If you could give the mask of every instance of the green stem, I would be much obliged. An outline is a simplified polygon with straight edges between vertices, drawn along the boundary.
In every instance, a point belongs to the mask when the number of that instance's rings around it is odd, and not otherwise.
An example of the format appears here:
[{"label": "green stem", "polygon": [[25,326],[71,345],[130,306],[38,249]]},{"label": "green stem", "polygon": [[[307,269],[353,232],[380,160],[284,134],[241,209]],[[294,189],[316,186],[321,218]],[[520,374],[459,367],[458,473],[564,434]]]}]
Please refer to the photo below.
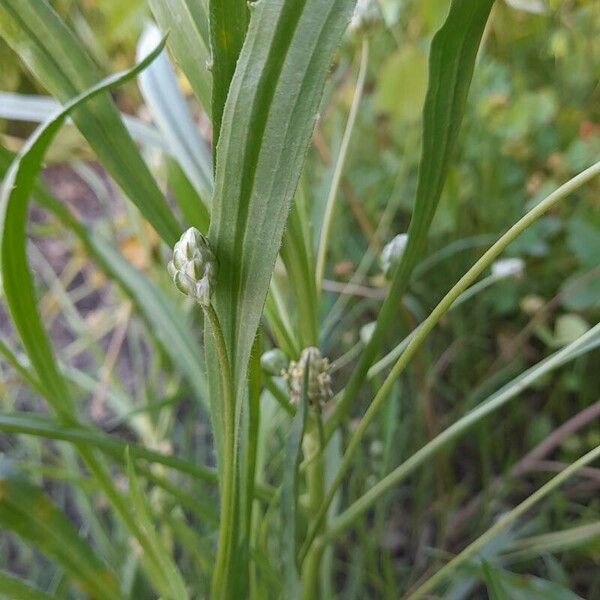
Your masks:
[{"label": "green stem", "polygon": [[395,383],[431,331],[458,298],[476,279],[506,248],[516,238],[541,216],[562,199],[589,181],[600,173],[600,160],[561,186],[532,209],[499,238],[451,289],[422,324],[392,369],[370,405],[351,438],[337,473],[315,520],[315,525],[307,537],[301,556],[306,554],[317,533],[320,523],[324,518],[330,505],[350,466],[362,439],[372,421],[389,396]]},{"label": "green stem", "polygon": [[428,594],[452,572],[458,567],[470,559],[496,536],[514,522],[534,505],[558,487],[579,470],[596,459],[600,456],[600,447],[599,445],[562,471],[515,508],[501,518],[490,528],[415,590],[407,596],[405,600],[418,600]]},{"label": "green stem", "polygon": [[[303,452],[306,465],[306,481],[309,500],[308,505],[308,515],[316,515],[323,501],[325,490],[325,482],[324,459],[322,444],[322,426],[320,413],[310,410],[308,417],[307,426],[303,441]],[[302,600],[318,600],[320,593],[319,589],[321,566],[324,548],[319,544],[314,544],[303,563],[302,570]],[[323,529],[324,523],[318,527],[320,533]]]},{"label": "green stem", "polygon": [[221,391],[223,399],[224,438],[223,461],[223,472],[221,482],[221,512],[218,547],[215,565],[213,573],[211,598],[215,600],[219,598],[228,599],[232,598],[230,586],[235,578],[233,575],[232,562],[234,558],[233,547],[236,536],[236,522],[235,471],[236,460],[235,453],[235,400],[229,359],[223,334],[218,317],[213,307],[210,305],[204,309],[212,330],[220,370],[221,382]]},{"label": "green stem", "polygon": [[369,44],[367,37],[365,36],[362,43],[360,66],[354,95],[335,167],[331,184],[326,203],[318,250],[316,268],[316,290],[319,295],[324,276],[325,264],[332,223],[335,204],[351,137],[364,88],[368,62]]}]

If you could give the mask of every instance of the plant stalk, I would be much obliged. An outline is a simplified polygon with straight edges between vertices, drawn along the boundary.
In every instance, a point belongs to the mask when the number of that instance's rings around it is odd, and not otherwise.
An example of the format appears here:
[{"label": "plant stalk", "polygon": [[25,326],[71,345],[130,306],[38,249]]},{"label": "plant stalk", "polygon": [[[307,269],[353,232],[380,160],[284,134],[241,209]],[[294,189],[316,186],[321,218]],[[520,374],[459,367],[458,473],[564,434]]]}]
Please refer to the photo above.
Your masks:
[{"label": "plant stalk", "polygon": [[236,495],[235,491],[236,483],[235,473],[236,469],[235,442],[235,400],[231,370],[224,337],[218,317],[212,305],[204,308],[212,331],[220,369],[224,424],[223,473],[220,483],[221,501],[221,512],[217,553],[211,588],[211,598],[215,600],[219,599],[228,600],[233,598],[231,586],[235,578],[233,564],[235,559],[233,549],[235,543],[237,522],[236,513]]},{"label": "plant stalk", "polygon": [[[310,517],[317,514],[323,502],[325,491],[325,476],[321,417],[320,412],[311,409],[308,415],[306,431],[302,442],[304,458],[306,462],[306,481],[309,500],[308,505],[308,513]],[[302,566],[302,600],[317,600],[321,597],[319,587],[320,581],[320,570],[324,548],[321,544],[314,544],[307,556]],[[325,525],[325,520],[319,526],[318,532],[323,532]],[[309,521],[309,526],[313,525],[312,517]]]}]

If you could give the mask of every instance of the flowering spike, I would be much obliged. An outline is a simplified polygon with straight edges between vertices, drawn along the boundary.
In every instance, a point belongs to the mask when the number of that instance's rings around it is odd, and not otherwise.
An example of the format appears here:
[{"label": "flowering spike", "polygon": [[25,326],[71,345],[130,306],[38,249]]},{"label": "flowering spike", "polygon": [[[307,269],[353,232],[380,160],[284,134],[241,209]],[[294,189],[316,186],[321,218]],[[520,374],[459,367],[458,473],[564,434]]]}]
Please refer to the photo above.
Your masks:
[{"label": "flowering spike", "polygon": [[328,359],[323,357],[319,349],[315,347],[310,347],[303,350],[299,360],[290,362],[286,375],[288,382],[291,403],[298,405],[300,403],[304,378],[304,374],[307,366],[309,367],[307,396],[311,406],[316,407],[323,406],[333,395],[331,387],[331,377],[329,373],[330,367]]},{"label": "flowering spike", "polygon": [[212,292],[216,282],[217,266],[216,259],[207,239],[195,228],[191,226],[181,237],[174,247],[172,260],[168,265],[168,270],[177,289],[183,293],[193,298],[204,307],[209,306]]}]

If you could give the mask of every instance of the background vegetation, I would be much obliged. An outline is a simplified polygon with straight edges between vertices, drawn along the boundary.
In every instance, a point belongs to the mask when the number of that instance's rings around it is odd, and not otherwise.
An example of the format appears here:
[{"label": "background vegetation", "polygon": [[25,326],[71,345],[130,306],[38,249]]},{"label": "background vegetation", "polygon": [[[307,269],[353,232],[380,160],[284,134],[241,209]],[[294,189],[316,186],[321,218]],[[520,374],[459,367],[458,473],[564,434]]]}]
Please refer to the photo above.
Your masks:
[{"label": "background vegetation", "polygon": [[[393,336],[400,340],[433,309],[444,294],[498,235],[561,183],[590,165],[600,156],[600,8],[594,0],[497,3],[486,31],[456,155],[429,238],[427,257],[419,263]],[[202,465],[215,464],[207,415],[170,355],[165,353],[134,301],[91,261],[83,237],[66,228],[60,212],[50,208],[57,197],[92,231],[101,231],[137,271],[147,274],[173,302],[181,302],[165,271],[165,256],[154,233],[121,194],[74,128],[67,126],[52,145],[37,193],[44,201],[32,210],[30,257],[39,285],[40,309],[74,393],[79,414],[124,443],[113,450],[121,456],[127,440],[169,456],[185,456]],[[537,222],[508,249],[507,256],[524,260],[524,274],[496,282],[448,314],[413,360],[381,416],[369,430],[368,439],[344,486],[354,498],[455,420],[528,367],[578,338],[600,320],[600,189],[597,180]],[[387,495],[328,556],[335,577],[325,584],[342,598],[397,598],[437,562],[456,553],[560,469],[600,443],[600,375],[596,350],[546,376],[500,411],[487,418]],[[334,362],[333,384],[347,379],[354,350],[378,312],[386,282],[376,259],[386,241],[407,229],[416,185],[429,44],[448,8],[437,0],[382,0],[385,23],[372,34],[364,87],[341,184],[322,301],[322,352]],[[600,598],[600,469],[589,467],[484,548],[485,562],[456,571],[444,598]],[[32,487],[13,492],[32,512],[47,506],[37,498],[44,492],[111,565],[119,565],[138,598],[151,597],[125,532],[114,526],[109,540],[102,524],[108,517],[102,496],[68,444],[43,439],[47,421],[8,421],[0,438],[0,471],[26,475]],[[182,488],[163,471],[147,471],[148,491],[162,544],[178,546],[177,559],[199,598],[208,585],[194,565],[210,567],[216,493]],[[356,85],[361,43],[347,35],[335,59],[301,184],[314,223],[320,223]],[[134,64],[136,45],[149,14],[143,1],[66,0],[52,3],[83,42],[104,74]],[[0,530],[0,566],[61,598],[82,598],[54,550],[25,543],[32,526],[40,527],[53,509],[46,508],[37,525],[27,524],[20,537]],[[28,375],[19,347],[7,319],[1,311],[0,405],[4,415],[47,411]],[[0,40],[0,89],[23,94],[46,94]],[[196,193],[179,168],[149,145],[144,154],[171,197]],[[3,167],[33,128],[29,118],[0,121]],[[114,92],[120,110],[148,121],[151,115],[132,81]],[[280,472],[285,431],[272,419],[268,472]],[[189,100],[200,134],[210,142],[208,118]],[[190,327],[200,336],[199,314],[189,311]],[[191,84],[179,73],[180,88],[191,98]],[[0,116],[10,117],[7,98],[0,98]],[[376,392],[383,380],[375,376],[367,392]]]}]

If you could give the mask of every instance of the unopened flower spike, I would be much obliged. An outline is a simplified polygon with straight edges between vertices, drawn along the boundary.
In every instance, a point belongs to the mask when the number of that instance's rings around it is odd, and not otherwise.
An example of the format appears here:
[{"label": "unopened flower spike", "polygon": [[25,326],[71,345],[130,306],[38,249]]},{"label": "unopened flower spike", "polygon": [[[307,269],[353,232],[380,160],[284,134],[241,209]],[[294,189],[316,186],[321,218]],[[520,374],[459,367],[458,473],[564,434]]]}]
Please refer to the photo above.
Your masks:
[{"label": "unopened flower spike", "polygon": [[302,395],[302,388],[304,380],[304,375],[307,365],[309,367],[307,396],[310,405],[314,407],[321,407],[332,398],[333,394],[331,386],[330,365],[328,359],[323,357],[319,349],[315,347],[310,347],[303,350],[299,360],[290,362],[287,372],[284,376],[287,378],[291,402],[296,405],[300,403]]},{"label": "unopened flower spike", "polygon": [[387,244],[386,244],[381,253],[380,258],[380,265],[384,275],[388,276],[396,265],[398,264],[404,253],[408,240],[408,235],[404,233],[396,236]]},{"label": "unopened flower spike", "polygon": [[197,301],[202,306],[207,308],[210,304],[210,299],[216,282],[217,264],[215,256],[211,249],[207,238],[194,227],[190,227],[181,237],[174,247],[172,260],[168,264],[168,270],[177,289],[181,292]]}]

